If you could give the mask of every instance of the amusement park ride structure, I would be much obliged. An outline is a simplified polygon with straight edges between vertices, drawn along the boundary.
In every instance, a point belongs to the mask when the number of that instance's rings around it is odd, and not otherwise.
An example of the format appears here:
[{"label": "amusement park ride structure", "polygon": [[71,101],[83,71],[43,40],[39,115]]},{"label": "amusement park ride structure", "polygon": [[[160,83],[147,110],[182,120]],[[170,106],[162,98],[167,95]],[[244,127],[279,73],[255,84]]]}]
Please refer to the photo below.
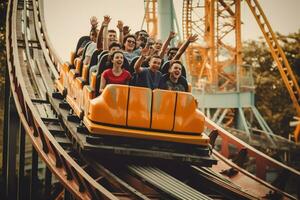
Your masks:
[{"label": "amusement park ride structure", "polygon": [[[197,43],[190,44],[186,52],[185,62],[189,72],[189,79],[193,87],[193,93],[199,101],[200,107],[205,114],[219,124],[236,129],[242,130],[246,134],[242,137],[251,143],[251,138],[254,132],[265,135],[272,147],[277,145],[273,142],[274,134],[256,108],[254,100],[254,85],[251,66],[243,64],[242,52],[241,29],[241,0],[183,0],[182,21],[183,33],[184,39],[193,34],[198,34],[200,40],[204,41],[204,45]],[[295,108],[298,116],[300,115],[299,98],[300,90],[296,79],[283,51],[280,46],[272,29],[262,9],[257,0],[245,0],[257,22],[269,47],[270,51],[275,62]],[[161,33],[168,33],[172,29],[175,16],[174,10],[170,11],[167,17],[165,12],[163,17],[155,15],[156,7],[165,9],[173,7],[173,1],[163,1],[149,0],[145,2],[145,17],[148,31],[156,38],[158,22],[160,26]],[[298,125],[293,135],[297,143],[300,129]],[[259,125],[259,128],[252,127],[254,123]],[[165,35],[160,35],[160,38],[165,38]],[[171,25],[166,26],[168,21]]]},{"label": "amusement park ride structure", "polygon": [[[165,152],[157,153],[157,139],[152,142],[150,148],[137,151],[133,144],[143,147],[144,143],[120,139],[107,138],[89,134],[64,97],[66,89],[59,94],[58,82],[63,82],[72,78],[73,66],[68,62],[63,62],[53,47],[46,29],[43,0],[10,0],[7,7],[6,36],[7,64],[3,144],[3,167],[2,174],[6,199],[24,199],[24,195],[30,199],[178,199],[257,199],[295,199],[300,196],[298,188],[300,177],[300,172],[295,169],[272,158],[234,136],[233,130],[227,131],[206,117],[204,123],[204,132],[210,133],[210,143],[207,151],[218,163],[211,168],[175,162],[179,155],[175,152]],[[226,113],[224,108],[235,108],[240,112],[244,110],[247,101],[250,108],[254,107],[253,92],[245,87],[241,76],[238,77],[239,87],[236,87],[235,78],[236,69],[234,64],[222,67],[219,62],[227,60],[220,57],[228,54],[217,52],[226,50],[215,48],[214,62],[210,60],[210,42],[206,46],[199,46],[201,51],[197,52],[197,47],[193,52],[196,56],[208,55],[202,59],[208,63],[201,77],[192,77],[195,97],[199,92],[198,99],[201,107],[205,108],[206,115],[210,116],[210,110],[215,111],[210,117],[220,124],[224,122]],[[218,74],[214,86],[213,77],[206,78],[206,84],[201,91],[197,85],[210,68],[211,62],[223,69],[222,76]],[[160,12],[168,10],[163,20],[175,22],[168,9],[173,7],[171,0],[153,1]],[[200,147],[186,148],[181,146],[171,149],[169,144],[165,144],[162,150],[188,149],[194,154]],[[172,160],[172,164],[167,159],[165,163],[158,160],[157,167],[151,167],[154,156]],[[232,69],[233,79],[226,84],[228,69]],[[195,157],[186,155],[181,157],[186,161],[193,162]],[[120,88],[146,89],[130,86],[111,86]],[[190,99],[194,110],[198,112],[194,98]],[[275,145],[280,146],[276,136],[267,135],[275,141]],[[136,159],[131,159],[130,151],[140,155]],[[228,8],[220,3],[217,7],[222,5],[228,14],[234,7]],[[300,146],[290,143],[280,145],[283,147]],[[190,116],[191,112],[184,108],[182,113]],[[214,6],[210,4],[210,11],[205,12],[215,13]],[[90,101],[101,99],[105,93]],[[235,48],[223,45],[233,52]],[[146,104],[140,98],[131,98]],[[210,102],[206,100],[213,97],[215,101]],[[162,91],[172,95],[176,94],[169,91]],[[142,129],[131,129],[140,133]],[[82,78],[78,76],[71,83]],[[225,88],[219,88],[223,81]],[[180,93],[191,97],[192,94]],[[111,124],[110,128],[119,128]],[[219,99],[228,101],[220,103]],[[213,0],[206,3],[217,3]],[[190,121],[185,118],[179,121]],[[239,73],[244,72],[242,66]],[[104,117],[105,111],[100,110]],[[181,105],[191,105],[189,102]],[[82,86],[87,89],[90,85]],[[120,101],[123,106],[127,104]],[[129,106],[123,110],[128,111]],[[168,136],[173,137],[168,131]],[[112,146],[110,142],[117,144]]]}]

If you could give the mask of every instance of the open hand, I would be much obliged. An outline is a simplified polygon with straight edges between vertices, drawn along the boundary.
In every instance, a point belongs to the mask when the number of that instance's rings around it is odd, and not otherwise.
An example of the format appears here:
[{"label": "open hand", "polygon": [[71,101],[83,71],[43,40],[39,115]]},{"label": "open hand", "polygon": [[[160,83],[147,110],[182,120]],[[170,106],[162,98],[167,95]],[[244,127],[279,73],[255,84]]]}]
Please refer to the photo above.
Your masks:
[{"label": "open hand", "polygon": [[123,21],[119,20],[118,20],[117,24],[117,28],[121,31],[123,31],[123,25],[124,25]]},{"label": "open hand", "polygon": [[90,19],[90,23],[93,28],[96,28],[98,24],[98,20],[96,16],[92,16]]},{"label": "open hand", "polygon": [[109,15],[105,15],[104,18],[103,22],[102,23],[103,26],[108,26],[109,22],[110,24],[111,19]]},{"label": "open hand", "polygon": [[171,39],[175,38],[176,34],[174,31],[171,31],[169,34],[169,38]]},{"label": "open hand", "polygon": [[189,43],[190,42],[194,42],[198,39],[198,35],[196,34],[192,34],[194,35],[190,35],[188,38]]},{"label": "open hand", "polygon": [[123,34],[125,35],[129,34],[131,30],[129,26],[123,26]]}]

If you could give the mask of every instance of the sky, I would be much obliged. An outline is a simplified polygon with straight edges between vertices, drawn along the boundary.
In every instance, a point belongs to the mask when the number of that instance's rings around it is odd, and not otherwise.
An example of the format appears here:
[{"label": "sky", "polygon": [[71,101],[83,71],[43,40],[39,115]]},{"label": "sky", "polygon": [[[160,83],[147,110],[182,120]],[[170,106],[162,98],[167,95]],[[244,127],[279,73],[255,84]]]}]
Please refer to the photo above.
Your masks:
[{"label": "sky", "polygon": [[[110,15],[112,19],[110,24],[110,28],[115,28],[117,20],[121,19],[127,25],[129,25],[134,32],[141,29],[144,12],[144,0],[67,0],[44,0],[44,5],[46,25],[51,42],[63,60],[69,60],[70,52],[75,49],[77,41],[82,35],[88,35],[90,27],[89,20],[91,16],[96,16],[101,23],[104,15]],[[266,15],[274,31],[275,31],[285,34],[296,32],[300,29],[300,0],[259,0],[260,4]],[[245,1],[242,1],[242,40],[255,39],[262,35],[257,24],[256,23],[254,17],[247,6]],[[176,13],[179,25],[181,26],[182,0],[173,0]]]}]

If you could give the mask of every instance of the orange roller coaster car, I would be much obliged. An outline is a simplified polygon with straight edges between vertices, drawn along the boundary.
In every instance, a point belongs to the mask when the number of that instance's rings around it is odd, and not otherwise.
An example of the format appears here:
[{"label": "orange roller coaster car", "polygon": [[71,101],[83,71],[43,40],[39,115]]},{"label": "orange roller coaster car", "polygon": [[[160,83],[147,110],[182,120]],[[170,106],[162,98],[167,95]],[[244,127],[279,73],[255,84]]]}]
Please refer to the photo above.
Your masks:
[{"label": "orange roller coaster car", "polygon": [[191,93],[162,90],[157,89],[152,91],[151,89],[124,85],[108,85],[100,96],[95,97],[96,74],[92,74],[91,85],[84,85],[83,78],[77,70],[77,67],[73,70],[67,62],[62,67],[59,78],[56,82],[56,87],[61,94],[66,95],[66,99],[76,115],[82,119],[90,134],[120,136],[144,139],[168,141],[173,142],[208,146],[209,139],[206,135],[202,133],[204,129],[204,116],[197,108],[196,102]]},{"label": "orange roller coaster car", "polygon": [[151,89],[122,85],[112,85],[107,86],[101,95],[91,100],[89,105],[88,110],[83,119],[85,125],[91,134],[95,134],[119,136],[153,140],[158,140],[207,146],[209,142],[209,138],[202,133],[204,128],[204,116],[197,110],[195,101],[191,94],[185,93],[161,90],[156,90],[152,91]]},{"label": "orange roller coaster car", "polygon": [[[101,95],[97,95],[98,88],[97,84],[100,75],[92,72],[89,84],[85,73],[81,73],[78,66],[80,63],[73,65],[66,62],[61,69],[59,79],[55,82],[57,93],[64,97],[66,101],[72,109],[73,113],[83,122],[86,133],[76,133],[79,134],[85,134],[85,141],[91,144],[94,148],[96,142],[98,149],[105,149],[105,151],[110,148],[113,153],[128,154],[129,150],[134,153],[129,156],[135,156],[157,158],[173,160],[178,160],[196,163],[207,166],[215,163],[216,161],[210,157],[209,144],[209,137],[203,133],[205,120],[204,116],[197,108],[197,103],[191,93],[146,88],[124,85],[111,84],[106,86]],[[125,149],[124,153],[116,152],[115,148]],[[107,145],[113,145],[108,148]]]}]

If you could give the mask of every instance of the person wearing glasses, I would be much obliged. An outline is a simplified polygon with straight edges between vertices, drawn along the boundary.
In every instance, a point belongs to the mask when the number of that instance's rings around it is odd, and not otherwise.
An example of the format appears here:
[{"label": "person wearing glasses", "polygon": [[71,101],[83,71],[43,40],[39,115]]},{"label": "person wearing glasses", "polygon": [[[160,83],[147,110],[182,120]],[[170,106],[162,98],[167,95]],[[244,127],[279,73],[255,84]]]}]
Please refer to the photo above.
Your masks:
[{"label": "person wearing glasses", "polygon": [[136,39],[134,35],[129,35],[131,34],[127,35],[126,35],[123,40],[123,46],[124,54],[125,58],[129,61],[130,64],[132,60],[132,59],[137,56],[139,56],[138,52],[133,51],[136,49]]}]

